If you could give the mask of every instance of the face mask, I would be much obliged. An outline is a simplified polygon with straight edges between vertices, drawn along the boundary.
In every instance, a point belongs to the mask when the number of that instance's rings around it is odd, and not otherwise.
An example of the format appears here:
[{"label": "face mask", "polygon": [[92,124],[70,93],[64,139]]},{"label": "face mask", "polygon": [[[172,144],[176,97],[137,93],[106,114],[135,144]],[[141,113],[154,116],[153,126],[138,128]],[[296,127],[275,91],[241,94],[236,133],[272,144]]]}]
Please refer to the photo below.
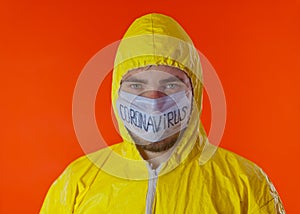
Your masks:
[{"label": "face mask", "polygon": [[186,127],[188,122],[191,109],[191,91],[187,92],[183,91],[155,99],[148,98],[131,94],[123,91],[120,91],[117,101],[117,107],[119,116],[123,122],[125,127],[133,133],[143,139],[149,142],[156,142],[164,139],[180,131]]}]

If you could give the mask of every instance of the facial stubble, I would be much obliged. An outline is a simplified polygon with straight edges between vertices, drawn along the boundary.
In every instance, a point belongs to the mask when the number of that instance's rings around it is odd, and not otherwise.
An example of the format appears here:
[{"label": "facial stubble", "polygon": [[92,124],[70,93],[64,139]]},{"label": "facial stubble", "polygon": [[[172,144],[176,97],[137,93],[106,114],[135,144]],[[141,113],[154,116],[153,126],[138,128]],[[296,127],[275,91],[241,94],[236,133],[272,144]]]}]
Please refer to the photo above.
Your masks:
[{"label": "facial stubble", "polygon": [[142,139],[128,130],[128,132],[134,141],[136,145],[137,149],[139,149],[152,152],[157,153],[169,150],[171,148],[180,140],[181,136],[185,130],[182,130],[164,139],[157,142],[149,142],[143,139]]}]

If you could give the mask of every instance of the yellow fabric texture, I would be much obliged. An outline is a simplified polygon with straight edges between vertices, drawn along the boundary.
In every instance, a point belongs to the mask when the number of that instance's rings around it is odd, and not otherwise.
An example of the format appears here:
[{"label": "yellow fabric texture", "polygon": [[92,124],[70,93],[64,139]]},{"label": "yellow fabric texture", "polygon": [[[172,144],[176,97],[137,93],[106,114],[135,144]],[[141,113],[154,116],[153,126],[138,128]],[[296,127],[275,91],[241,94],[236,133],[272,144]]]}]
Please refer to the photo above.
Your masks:
[{"label": "yellow fabric texture", "polygon": [[[139,18],[130,26],[120,44],[116,55],[112,86],[112,103],[115,108],[122,77],[133,69],[151,65],[166,65],[178,68],[186,72],[192,81],[194,99],[192,112],[188,127],[167,162],[163,164],[157,181],[154,201],[152,207],[153,213],[272,213],[285,213],[277,192],[265,173],[253,163],[233,153],[209,144],[204,130],[199,118],[202,108],[202,75],[199,57],[190,38],[178,23],[170,17],[160,14],[148,14]],[[40,213],[145,213],[149,174],[146,161],[143,160],[117,114],[114,108],[123,142],[80,158],[71,163],[62,174],[52,185],[47,194]]]}]

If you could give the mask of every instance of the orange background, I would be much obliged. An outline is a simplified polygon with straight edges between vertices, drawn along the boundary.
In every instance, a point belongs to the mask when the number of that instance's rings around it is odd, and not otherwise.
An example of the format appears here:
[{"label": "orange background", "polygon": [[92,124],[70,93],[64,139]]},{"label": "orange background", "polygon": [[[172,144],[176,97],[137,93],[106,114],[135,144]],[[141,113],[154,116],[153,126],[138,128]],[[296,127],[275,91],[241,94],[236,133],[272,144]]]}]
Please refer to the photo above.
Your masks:
[{"label": "orange background", "polygon": [[[208,58],[215,68],[222,82],[227,100],[227,123],[221,146],[237,153],[255,162],[265,170],[277,188],[288,213],[298,213],[299,183],[299,154],[300,142],[299,138],[300,102],[300,1],[294,1],[201,1],[138,0],[130,1],[70,1],[13,1],[3,0],[1,4],[0,12],[1,44],[1,147],[0,213],[38,213],[48,188],[53,181],[71,161],[83,154],[73,129],[72,120],[72,96],[76,81],[83,67],[91,57],[103,47],[121,38],[126,29],[135,18],[149,12],[160,12],[174,17],[186,30],[194,41],[196,47]],[[109,105],[110,75],[101,87],[101,105]],[[119,138],[112,129],[112,125],[99,122],[100,129],[104,130],[105,137],[116,143]],[[209,128],[210,118],[210,105],[205,96],[203,116],[205,126]],[[110,114],[97,114],[101,121],[110,120]]]}]

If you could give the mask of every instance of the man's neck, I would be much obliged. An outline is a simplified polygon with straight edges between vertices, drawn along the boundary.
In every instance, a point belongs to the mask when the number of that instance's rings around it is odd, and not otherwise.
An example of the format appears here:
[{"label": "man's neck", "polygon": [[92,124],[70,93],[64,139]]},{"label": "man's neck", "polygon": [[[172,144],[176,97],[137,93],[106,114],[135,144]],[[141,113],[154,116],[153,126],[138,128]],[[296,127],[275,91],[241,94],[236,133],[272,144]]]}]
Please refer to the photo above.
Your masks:
[{"label": "man's neck", "polygon": [[171,154],[174,148],[173,149],[174,145],[173,147],[165,151],[159,152],[154,152],[142,149],[138,149],[140,153],[144,160],[146,160],[150,164],[153,169],[156,169],[161,164],[167,161]]}]

